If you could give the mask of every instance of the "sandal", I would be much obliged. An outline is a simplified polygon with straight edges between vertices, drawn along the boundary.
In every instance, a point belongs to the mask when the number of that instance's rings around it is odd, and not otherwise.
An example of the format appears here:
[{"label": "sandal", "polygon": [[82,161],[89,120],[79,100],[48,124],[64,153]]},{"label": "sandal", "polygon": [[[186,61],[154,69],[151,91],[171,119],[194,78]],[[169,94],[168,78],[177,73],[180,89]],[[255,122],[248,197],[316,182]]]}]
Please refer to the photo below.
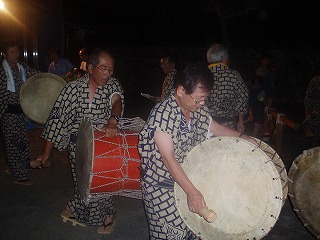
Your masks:
[{"label": "sandal", "polygon": [[87,226],[83,223],[80,223],[72,213],[66,210],[63,210],[63,213],[62,211],[61,216],[63,220],[63,222],[67,222],[68,221],[72,222],[73,227],[74,226],[78,225],[83,227]]},{"label": "sandal", "polygon": [[113,232],[115,225],[115,220],[114,220],[111,222],[107,223],[107,224],[103,222],[103,225],[99,227],[98,226],[97,233],[102,234],[109,234]]},{"label": "sandal", "polygon": [[50,161],[46,161],[43,165],[42,160],[43,159],[36,159],[31,161],[30,162],[30,166],[32,169],[36,169],[49,168],[51,166],[51,162]]}]

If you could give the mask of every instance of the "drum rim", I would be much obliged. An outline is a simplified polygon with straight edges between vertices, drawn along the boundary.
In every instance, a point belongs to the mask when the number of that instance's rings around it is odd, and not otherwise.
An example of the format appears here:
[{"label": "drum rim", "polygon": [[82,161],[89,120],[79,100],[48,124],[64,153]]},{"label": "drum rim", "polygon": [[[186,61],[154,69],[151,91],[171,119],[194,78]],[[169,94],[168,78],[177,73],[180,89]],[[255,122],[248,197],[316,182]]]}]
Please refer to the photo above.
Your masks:
[{"label": "drum rim", "polygon": [[[265,142],[259,139],[255,138],[254,138],[259,144],[258,143],[259,148],[263,150],[265,153],[267,155],[265,150],[261,148],[261,146],[265,147],[272,151],[274,155],[272,159],[277,159],[277,164],[282,165],[280,166],[275,165],[277,170],[281,176],[284,175],[286,176],[285,182],[281,182],[284,195],[283,198],[283,205],[284,205],[288,195],[289,190],[288,183],[288,174],[286,170],[286,168],[281,158],[277,152],[269,145]],[[280,174],[279,170],[281,169],[281,174]]]},{"label": "drum rim", "polygon": [[288,176],[289,182],[288,180],[289,194],[290,201],[292,204],[295,212],[299,219],[302,223],[315,237],[319,237],[320,235],[320,230],[315,228],[313,224],[309,222],[304,213],[304,211],[301,207],[296,199],[295,194],[294,188],[295,180],[295,176],[298,171],[300,162],[308,158],[305,156],[310,156],[309,153],[312,152],[312,153],[316,152],[320,154],[320,145],[319,147],[315,147],[305,150],[295,158],[288,172]]}]

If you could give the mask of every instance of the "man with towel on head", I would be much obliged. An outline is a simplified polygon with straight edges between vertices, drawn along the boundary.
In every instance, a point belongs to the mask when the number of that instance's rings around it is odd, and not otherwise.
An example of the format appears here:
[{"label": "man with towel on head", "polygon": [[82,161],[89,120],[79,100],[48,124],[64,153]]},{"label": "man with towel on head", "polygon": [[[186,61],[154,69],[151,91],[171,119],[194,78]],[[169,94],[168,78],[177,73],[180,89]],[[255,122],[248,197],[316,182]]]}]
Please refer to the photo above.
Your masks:
[{"label": "man with towel on head", "polygon": [[24,63],[19,63],[19,49],[17,43],[12,40],[2,42],[1,47],[3,58],[0,67],[0,122],[1,140],[3,144],[3,148],[4,154],[8,168],[6,172],[12,175],[16,179],[14,182],[21,185],[31,185],[30,176],[30,168],[29,164],[30,158],[29,148],[26,130],[27,128],[24,114],[20,105],[20,90],[26,79],[41,72],[31,68]]}]

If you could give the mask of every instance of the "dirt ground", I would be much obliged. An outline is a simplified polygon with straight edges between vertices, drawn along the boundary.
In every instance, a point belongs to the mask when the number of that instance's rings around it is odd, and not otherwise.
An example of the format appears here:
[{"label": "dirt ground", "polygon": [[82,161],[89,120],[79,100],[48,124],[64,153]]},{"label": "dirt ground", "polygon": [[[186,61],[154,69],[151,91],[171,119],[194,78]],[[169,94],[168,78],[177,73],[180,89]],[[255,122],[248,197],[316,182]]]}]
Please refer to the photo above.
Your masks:
[{"label": "dirt ground", "polygon": [[[60,153],[54,151],[50,158],[52,165],[50,168],[32,171],[32,179],[35,185],[29,186],[22,186],[14,184],[12,177],[4,172],[6,168],[5,162],[2,155],[0,166],[1,170],[0,175],[0,186],[1,190],[0,207],[1,214],[0,229],[2,239],[18,240],[41,239],[45,240],[68,239],[116,239],[137,240],[148,239],[148,229],[143,207],[141,200],[122,197],[115,197],[115,201],[118,212],[115,231],[111,234],[107,236],[98,235],[94,227],[85,227],[73,226],[69,223],[63,223],[60,214],[66,203],[73,196],[73,185],[70,172],[70,168],[66,152]],[[310,240],[315,238],[303,225],[295,213],[288,197],[282,209],[278,220],[273,228],[264,238],[267,240],[276,240],[280,239],[287,240],[299,239]],[[285,128],[282,151],[280,155],[288,171],[292,162],[304,149],[311,147],[310,142],[304,140],[300,131]],[[30,141],[31,153],[31,157],[35,157],[40,151],[42,147],[42,141],[39,137],[42,128],[36,128],[28,132]]]}]

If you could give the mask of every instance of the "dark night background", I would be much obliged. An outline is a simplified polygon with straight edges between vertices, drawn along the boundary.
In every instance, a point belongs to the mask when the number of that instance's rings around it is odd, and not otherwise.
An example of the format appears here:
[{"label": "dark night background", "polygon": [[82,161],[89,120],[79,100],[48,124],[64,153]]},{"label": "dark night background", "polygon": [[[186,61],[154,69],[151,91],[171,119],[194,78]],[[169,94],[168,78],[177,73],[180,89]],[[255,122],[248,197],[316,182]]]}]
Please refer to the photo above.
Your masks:
[{"label": "dark night background", "polygon": [[[32,21],[37,22],[37,47],[39,54],[38,68],[42,71],[46,71],[49,63],[47,50],[51,47],[58,47],[63,55],[78,67],[80,63],[78,52],[83,47],[93,48],[100,46],[112,50],[116,58],[115,76],[121,81],[125,91],[127,101],[126,108],[131,110],[130,115],[146,114],[141,112],[151,108],[152,104],[149,100],[142,98],[139,93],[143,92],[159,96],[163,77],[159,64],[160,57],[167,52],[174,52],[180,62],[201,61],[205,63],[206,57],[206,50],[211,43],[218,42],[223,43],[228,46],[231,60],[231,67],[240,72],[243,78],[247,83],[251,80],[259,61],[259,57],[264,51],[272,54],[278,70],[277,89],[277,99],[278,107],[286,110],[285,114],[290,114],[284,104],[299,106],[300,115],[303,116],[303,100],[307,85],[311,78],[318,74],[320,55],[318,40],[320,25],[319,5],[317,0],[296,1],[270,0],[171,0],[154,1],[138,0],[133,1],[125,0],[59,0],[31,0],[27,1],[17,0],[6,0],[25,14],[26,25],[33,26]],[[0,22],[1,31],[0,40],[6,34],[6,24]],[[301,117],[291,114],[297,121],[301,121]],[[147,105],[146,109],[138,105]],[[30,56],[33,48],[29,47]]]},{"label": "dark night background", "polygon": [[[142,0],[128,1],[124,0],[110,1],[94,1],[70,0],[63,1],[64,17],[67,22],[80,25],[86,27],[102,38],[110,44],[123,45],[138,45],[157,46],[161,45],[178,46],[207,47],[212,41],[222,41],[220,21],[216,13],[209,10],[208,1],[204,0],[178,0],[148,1]],[[320,29],[319,5],[317,0],[297,1],[270,1],[256,1],[262,3],[255,9],[249,10],[244,14],[239,14],[228,19],[228,25],[231,44],[254,47],[261,45],[272,45],[285,48],[299,47],[305,43],[318,44],[315,35]],[[244,5],[245,1],[229,1]]]},{"label": "dark night background", "polygon": [[[245,5],[248,1],[211,1],[225,4],[231,13],[226,17],[228,38],[226,42],[221,29],[221,20],[206,0],[146,1],[141,0],[133,1],[63,1],[63,12],[67,34],[70,44],[79,47],[74,39],[81,28],[85,29],[80,42],[89,47],[103,45],[114,48],[119,57],[117,76],[124,79],[123,85],[129,97],[140,92],[148,92],[152,94],[160,94],[162,76],[157,64],[162,52],[169,49],[177,51],[181,61],[198,60],[205,61],[206,50],[211,43],[216,42],[227,43],[230,51],[232,67],[240,72],[245,81],[249,81],[258,63],[259,56],[263,52],[268,52],[273,55],[278,66],[278,108],[284,103],[297,103],[301,109],[304,95],[308,83],[312,76],[318,73],[319,59],[319,49],[317,36],[320,29],[319,1],[313,0],[303,2],[293,1],[259,1],[259,6],[242,13]],[[78,59],[77,53],[74,49],[75,56],[69,53],[70,58]],[[300,117],[292,116],[295,120],[300,121]],[[132,68],[128,61],[134,62]]]}]

